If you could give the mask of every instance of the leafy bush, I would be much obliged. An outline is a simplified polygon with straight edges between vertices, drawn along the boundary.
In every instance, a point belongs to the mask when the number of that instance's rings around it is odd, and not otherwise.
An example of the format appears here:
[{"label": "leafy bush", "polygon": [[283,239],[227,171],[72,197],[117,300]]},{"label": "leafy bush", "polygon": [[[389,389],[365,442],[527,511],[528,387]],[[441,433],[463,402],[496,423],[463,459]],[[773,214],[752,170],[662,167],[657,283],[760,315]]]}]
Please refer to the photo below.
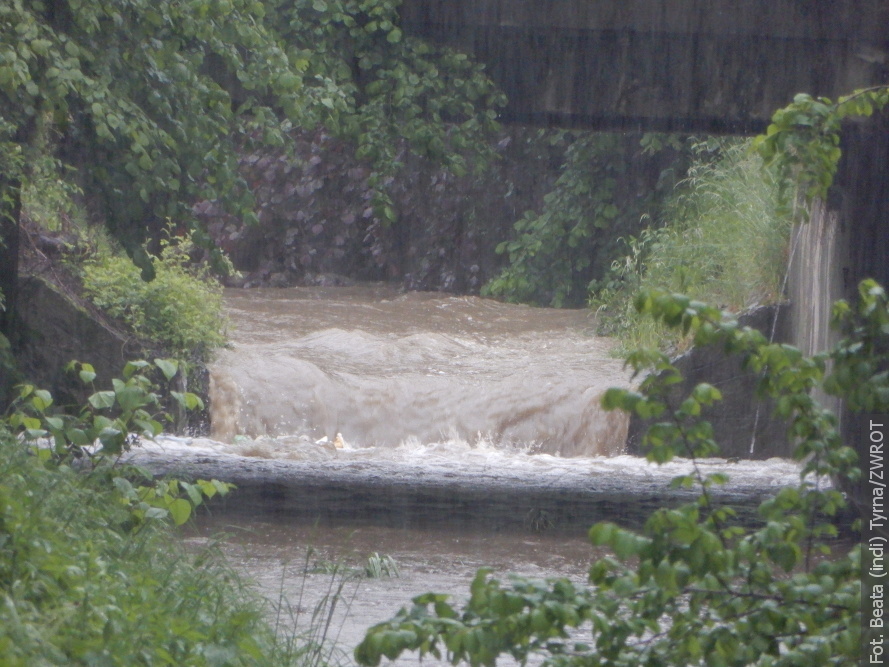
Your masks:
[{"label": "leafy bush", "polygon": [[[503,652],[523,661],[533,654],[543,655],[545,665],[596,665],[620,667],[685,665],[730,666],[850,665],[858,661],[861,639],[861,546],[831,553],[847,499],[825,480],[853,483],[860,477],[856,452],[842,443],[834,415],[822,409],[811,395],[816,385],[846,400],[850,409],[877,413],[889,411],[889,346],[885,345],[889,310],[886,292],[872,281],[863,282],[857,311],[842,301],[835,308],[835,321],[847,336],[830,352],[807,358],[791,346],[770,343],[759,331],[741,327],[718,309],[684,297],[644,289],[635,301],[639,310],[692,335],[696,345],[717,345],[741,357],[745,366],[760,377],[760,393],[773,399],[779,414],[788,419],[789,433],[797,444],[793,455],[803,466],[799,485],[782,489],[759,506],[759,525],[750,526],[739,520],[732,507],[716,504],[709,490],[727,480],[724,474],[703,475],[695,465],[692,474],[674,479],[674,485],[699,489],[696,501],[675,509],[661,509],[653,513],[640,533],[602,522],[589,530],[592,543],[609,547],[613,555],[592,563],[588,586],[576,586],[567,580],[533,581],[516,577],[508,587],[481,570],[472,584],[470,600],[462,610],[453,607],[446,596],[430,593],[418,597],[391,620],[371,628],[354,654],[361,665],[376,665],[407,650],[492,666]],[[709,423],[701,419],[708,406],[721,399],[718,389],[702,382],[686,396],[675,396],[679,372],[662,352],[640,350],[627,360],[643,378],[639,390],[611,389],[603,403],[656,421],[644,437],[649,460],[662,463],[680,455],[694,461],[718,452]]]},{"label": "leafy bush", "polygon": [[[638,230],[640,220],[655,204],[670,169],[654,169],[661,176],[652,180],[646,172],[659,166],[655,160],[641,168],[630,168],[631,163],[641,161],[638,145],[615,134],[586,132],[578,134],[567,148],[563,171],[551,192],[545,196],[541,212],[528,211],[515,224],[516,238],[498,244],[497,253],[509,255],[509,265],[483,288],[482,293],[513,301],[560,307],[584,302],[591,279],[601,278],[615,254],[617,238]],[[645,135],[645,147],[653,147],[652,135]]]},{"label": "leafy bush", "polygon": [[[171,532],[171,524],[182,525],[205,499],[230,492],[231,485],[214,480],[156,481],[139,468],[111,464],[135,434],[156,432],[158,426],[148,412],[161,401],[145,374],[155,367],[169,382],[178,370],[174,362],[157,359],[155,363],[131,362],[112,390],[96,392],[75,415],[59,410],[48,393],[26,385],[8,417],[0,418],[0,653],[3,665],[27,667],[34,665],[189,665],[200,666],[293,665],[301,649],[288,638],[281,638],[266,624],[266,604],[251,593],[213,550],[187,555]],[[80,444],[83,437],[96,437],[90,467],[77,462],[88,450]],[[84,382],[91,383],[95,375],[87,363],[75,366]],[[183,393],[179,397],[187,406],[198,399]],[[53,436],[52,448],[44,444],[47,436]]]},{"label": "leafy bush", "polygon": [[143,280],[140,270],[128,257],[111,254],[103,254],[85,264],[83,274],[85,292],[95,305],[105,310],[112,316],[121,319],[138,334],[161,344],[174,356],[184,359],[206,360],[213,349],[225,344],[225,321],[221,286],[206,270],[190,264],[189,253],[193,247],[189,237],[178,241],[164,240],[160,256],[154,257],[155,277],[151,282]]},{"label": "leafy bush", "polygon": [[635,347],[677,342],[677,334],[637,313],[631,304],[636,291],[642,287],[680,293],[738,312],[755,305],[781,301],[787,262],[786,253],[793,217],[783,204],[776,169],[765,168],[760,157],[750,151],[750,140],[709,138],[695,143],[692,148],[695,159],[687,174],[665,206],[662,225],[623,239],[628,254],[612,264],[610,275],[600,284],[590,300],[591,305],[599,309],[603,332],[620,334],[627,343],[626,351]]},{"label": "leafy bush", "polygon": [[[86,456],[98,463],[109,457],[118,457],[127,449],[133,440],[141,437],[152,438],[162,432],[162,420],[173,421],[163,410],[161,396],[155,392],[156,384],[150,376],[159,372],[169,384],[180,371],[179,361],[169,359],[157,359],[152,363],[142,360],[128,362],[122,372],[123,378],[112,379],[112,389],[92,392],[83,406],[75,411],[59,409],[50,393],[28,384],[19,385],[17,398],[13,401],[11,413],[5,420],[7,427],[25,442],[51,438],[51,447],[40,450],[41,457],[65,461]],[[203,409],[203,402],[197,395],[187,392],[168,391],[169,395],[184,410]],[[69,371],[76,372],[85,385],[92,387],[96,374],[91,364],[73,361],[68,366]]]},{"label": "leafy bush", "polygon": [[851,118],[867,118],[889,106],[889,86],[884,84],[855,91],[834,101],[824,97],[815,98],[805,93],[796,94],[792,103],[774,113],[766,133],[755,138],[753,146],[766,162],[777,167],[785,192],[801,193],[806,201],[811,202],[815,197],[826,198],[836,173],[841,155],[840,136],[843,122]]},{"label": "leafy bush", "polygon": [[[118,487],[109,483],[110,470],[83,475],[66,466],[46,466],[4,430],[0,434],[0,619],[0,654],[4,665],[25,667],[33,665],[125,665],[148,664],[185,665],[243,665],[268,664],[273,641],[262,619],[262,608],[221,561],[206,552],[193,557],[180,550],[165,521],[133,522],[134,506]],[[118,485],[129,484],[120,471],[115,476]]]}]

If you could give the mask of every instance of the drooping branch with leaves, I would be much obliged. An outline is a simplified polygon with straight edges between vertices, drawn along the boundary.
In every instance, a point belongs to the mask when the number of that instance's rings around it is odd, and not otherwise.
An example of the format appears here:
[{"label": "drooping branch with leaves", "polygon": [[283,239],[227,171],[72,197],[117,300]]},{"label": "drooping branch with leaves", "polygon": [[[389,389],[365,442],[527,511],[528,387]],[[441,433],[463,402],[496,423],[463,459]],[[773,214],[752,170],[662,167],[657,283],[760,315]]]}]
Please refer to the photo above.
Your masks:
[{"label": "drooping branch with leaves", "polygon": [[791,104],[775,112],[765,134],[754,139],[754,147],[768,163],[775,162],[784,175],[786,186],[802,193],[807,200],[826,197],[835,175],[841,155],[840,140],[843,122],[849,119],[869,117],[883,110],[889,102],[889,86],[883,85],[855,91],[834,101],[825,97],[816,98],[804,93],[797,94]]},{"label": "drooping branch with leaves", "polygon": [[[796,444],[794,458],[802,463],[799,485],[783,489],[760,505],[756,525],[740,520],[732,506],[717,504],[710,490],[726,481],[725,474],[701,474],[696,462],[719,451],[706,416],[707,407],[722,398],[715,387],[701,382],[686,396],[675,396],[680,373],[662,352],[644,351],[633,354],[628,363],[644,378],[637,390],[611,389],[603,400],[607,408],[619,408],[655,422],[644,438],[649,460],[661,463],[680,456],[690,461],[692,473],[674,479],[674,484],[698,489],[697,500],[677,508],[656,510],[639,533],[603,522],[590,529],[590,540],[613,552],[591,564],[588,587],[562,579],[543,582],[516,577],[507,586],[482,569],[471,586],[469,602],[460,610],[445,595],[427,594],[418,597],[391,620],[371,628],[355,653],[360,664],[373,665],[409,650],[477,665],[493,665],[502,653],[523,661],[536,654],[547,665],[655,666],[700,664],[738,667],[809,664],[846,666],[857,659],[861,634],[860,546],[837,548],[833,541],[845,520],[846,498],[829,480],[856,480],[860,474],[855,451],[842,443],[835,416],[821,408],[810,393],[817,385],[849,401],[850,409],[889,411],[889,349],[884,342],[889,305],[885,291],[873,281],[864,281],[858,305],[836,304],[835,322],[847,336],[830,352],[807,357],[791,346],[771,342],[758,330],[739,326],[734,318],[684,296],[642,291],[635,302],[641,311],[692,334],[696,345],[714,345],[742,358],[744,366],[759,375],[761,396],[773,398]],[[828,360],[834,369],[825,377]]]}]

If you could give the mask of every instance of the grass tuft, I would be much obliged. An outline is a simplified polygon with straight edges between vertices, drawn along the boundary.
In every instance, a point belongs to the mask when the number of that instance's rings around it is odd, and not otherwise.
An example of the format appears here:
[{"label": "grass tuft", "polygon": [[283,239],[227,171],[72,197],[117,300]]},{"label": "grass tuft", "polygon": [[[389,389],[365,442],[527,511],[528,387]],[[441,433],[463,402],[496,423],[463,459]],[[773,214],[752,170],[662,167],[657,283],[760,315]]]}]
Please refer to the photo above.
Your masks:
[{"label": "grass tuft", "polygon": [[296,647],[277,640],[267,621],[267,603],[243,583],[215,549],[188,554],[165,521],[150,521],[134,526],[127,505],[101,468],[86,475],[64,465],[44,464],[5,431],[0,431],[0,653],[3,665],[11,667],[39,665],[224,665],[237,666],[299,664]]},{"label": "grass tuft", "polygon": [[633,305],[633,297],[640,288],[654,288],[687,295],[695,299],[719,305],[724,310],[739,312],[754,306],[779,302],[782,298],[782,285],[787,265],[787,248],[793,217],[782,203],[777,175],[763,165],[761,159],[749,150],[749,140],[710,138],[693,144],[694,162],[668,202],[661,222],[646,229],[637,237],[623,238],[626,254],[612,264],[610,273],[591,296],[590,305],[599,310],[602,332],[617,335],[624,341],[617,354],[641,347],[682,348],[687,342],[664,326],[638,314]]}]

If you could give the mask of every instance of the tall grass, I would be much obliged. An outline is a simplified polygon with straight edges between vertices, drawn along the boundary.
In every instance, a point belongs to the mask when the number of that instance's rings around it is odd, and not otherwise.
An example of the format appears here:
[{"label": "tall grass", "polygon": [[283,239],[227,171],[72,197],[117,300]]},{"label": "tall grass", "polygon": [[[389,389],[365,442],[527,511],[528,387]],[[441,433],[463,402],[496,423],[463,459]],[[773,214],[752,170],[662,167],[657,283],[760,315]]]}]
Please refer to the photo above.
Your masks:
[{"label": "tall grass", "polygon": [[[311,546],[306,548],[301,566],[290,570],[288,563],[283,563],[277,594],[271,602],[274,630],[277,643],[303,667],[321,667],[325,665],[341,665],[350,663],[346,649],[339,641],[344,622],[359,594],[361,581],[400,576],[400,570],[393,557],[375,552],[369,555],[361,567],[351,566],[340,560],[318,559],[316,550]],[[317,596],[318,588],[322,589],[322,594]],[[316,589],[310,594],[309,587]]]},{"label": "tall grass", "polygon": [[637,347],[683,347],[683,341],[675,334],[636,314],[632,304],[633,295],[642,287],[682,293],[734,312],[782,300],[782,285],[787,264],[786,256],[792,217],[780,197],[777,175],[763,166],[761,159],[750,151],[748,140],[711,138],[691,145],[696,159],[666,204],[662,220],[642,232],[640,236],[623,239],[628,254],[612,264],[608,280],[591,298],[591,305],[599,310],[604,331],[621,336],[623,351]]},{"label": "tall grass", "polygon": [[101,470],[88,474],[75,472],[65,465],[44,464],[8,434],[0,429],[0,663],[6,667],[45,665],[91,665],[262,666],[302,664],[297,647],[276,639],[273,629],[268,625],[266,603],[245,584],[213,549],[188,554],[167,524],[159,520],[136,525],[115,487]]}]

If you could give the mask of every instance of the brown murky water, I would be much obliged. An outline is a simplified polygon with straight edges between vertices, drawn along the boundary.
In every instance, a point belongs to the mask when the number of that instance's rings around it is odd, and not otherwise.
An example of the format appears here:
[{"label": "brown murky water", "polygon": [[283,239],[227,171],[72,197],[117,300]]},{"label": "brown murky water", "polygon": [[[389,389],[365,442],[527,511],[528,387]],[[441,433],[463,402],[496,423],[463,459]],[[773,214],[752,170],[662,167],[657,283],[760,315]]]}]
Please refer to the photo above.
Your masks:
[{"label": "brown murky water", "polygon": [[[353,526],[319,526],[310,524],[252,521],[249,526],[233,525],[224,518],[204,519],[188,540],[193,549],[204,545],[221,532],[229,534],[222,547],[230,562],[238,569],[248,573],[271,602],[270,615],[287,633],[295,628],[300,635],[317,639],[323,636],[329,644],[324,653],[343,665],[353,664],[351,649],[361,641],[367,628],[392,616],[415,596],[430,591],[450,593],[458,603],[468,598],[469,584],[479,567],[492,568],[495,577],[506,583],[510,572],[537,579],[560,576],[582,583],[595,551],[581,535],[499,534],[493,538],[489,533],[444,530],[422,531]],[[391,558],[395,566],[386,577],[368,578],[365,569],[374,553]],[[395,665],[417,665],[419,657],[410,654],[396,661]],[[448,664],[426,657],[424,665]],[[499,664],[515,664],[504,657]],[[330,600],[336,597],[336,605],[331,609]]]},{"label": "brown murky water", "polygon": [[233,325],[233,348],[221,354],[211,376],[213,437],[230,442],[237,436],[292,435],[334,439],[337,433],[354,446],[394,447],[410,440],[425,443],[456,438],[471,442],[483,438],[502,446],[572,456],[619,454],[626,435],[626,418],[600,410],[599,399],[606,388],[628,382],[621,362],[607,356],[612,341],[592,335],[589,311],[537,309],[476,298],[412,292],[403,294],[389,287],[371,285],[358,287],[230,290],[225,295]]},{"label": "brown murky water", "polygon": [[[476,569],[489,566],[503,579],[510,571],[534,577],[563,576],[582,582],[594,553],[584,538],[587,527],[601,518],[637,525],[653,507],[683,499],[668,487],[673,476],[690,472],[689,462],[677,461],[661,468],[621,453],[628,423],[622,414],[603,412],[598,401],[608,386],[627,386],[629,379],[620,362],[607,355],[612,341],[594,336],[589,312],[536,309],[467,297],[399,292],[386,286],[229,290],[225,295],[232,323],[232,348],[221,353],[211,373],[213,438],[161,438],[135,455],[161,472],[236,480],[242,488],[211,518],[202,520],[188,540],[196,549],[224,530],[222,547],[236,568],[247,574],[272,601],[283,600],[283,626],[311,633],[313,610],[343,583],[325,638],[341,664],[352,664],[351,652],[369,625],[389,618],[419,592],[448,592],[464,600]],[[729,462],[715,459],[700,463],[706,471],[725,470],[733,480],[724,493],[733,502],[752,501],[798,479],[798,466],[782,460]],[[375,579],[360,576],[369,555],[391,556],[401,576]],[[418,664],[416,656],[406,656],[398,665]]]}]

